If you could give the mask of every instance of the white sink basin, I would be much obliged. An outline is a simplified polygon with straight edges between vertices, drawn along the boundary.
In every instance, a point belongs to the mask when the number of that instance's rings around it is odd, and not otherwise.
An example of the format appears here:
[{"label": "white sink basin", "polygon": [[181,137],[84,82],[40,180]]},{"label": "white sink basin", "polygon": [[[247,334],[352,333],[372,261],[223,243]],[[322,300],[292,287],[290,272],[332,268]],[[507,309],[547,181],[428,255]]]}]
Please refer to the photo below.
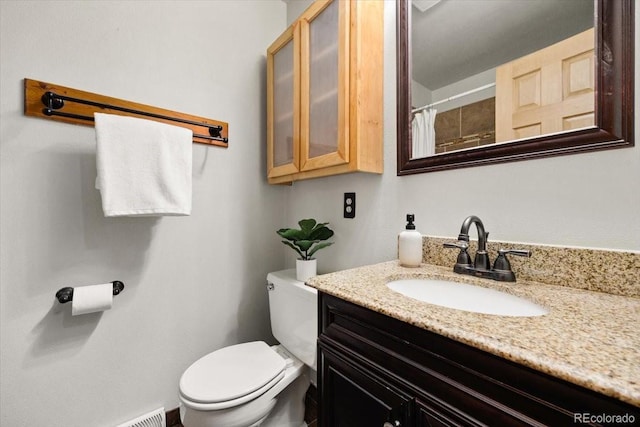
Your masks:
[{"label": "white sink basin", "polygon": [[548,313],[547,309],[526,299],[493,289],[452,281],[433,279],[406,279],[388,282],[387,286],[392,290],[414,299],[440,306],[472,312],[505,316],[527,317],[540,316]]}]

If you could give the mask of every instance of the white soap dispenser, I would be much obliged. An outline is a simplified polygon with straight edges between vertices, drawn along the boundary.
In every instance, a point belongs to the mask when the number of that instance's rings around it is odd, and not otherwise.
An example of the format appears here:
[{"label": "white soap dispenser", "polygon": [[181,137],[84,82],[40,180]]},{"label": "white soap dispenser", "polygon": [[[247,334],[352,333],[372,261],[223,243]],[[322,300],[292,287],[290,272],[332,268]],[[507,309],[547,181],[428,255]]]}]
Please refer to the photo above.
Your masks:
[{"label": "white soap dispenser", "polygon": [[408,267],[419,267],[422,261],[422,236],[415,228],[413,214],[407,214],[406,218],[407,222],[406,229],[399,234],[398,250],[400,266]]}]

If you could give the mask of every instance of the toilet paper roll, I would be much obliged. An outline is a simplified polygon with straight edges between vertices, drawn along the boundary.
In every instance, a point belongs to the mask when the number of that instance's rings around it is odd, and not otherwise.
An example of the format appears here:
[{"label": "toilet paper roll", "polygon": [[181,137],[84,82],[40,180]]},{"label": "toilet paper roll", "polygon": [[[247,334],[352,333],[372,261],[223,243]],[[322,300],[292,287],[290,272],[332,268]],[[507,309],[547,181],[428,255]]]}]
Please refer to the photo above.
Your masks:
[{"label": "toilet paper roll", "polygon": [[107,283],[105,284],[93,285],[74,288],[72,304],[72,316],[97,312],[107,310],[112,307],[113,295],[113,283]]}]

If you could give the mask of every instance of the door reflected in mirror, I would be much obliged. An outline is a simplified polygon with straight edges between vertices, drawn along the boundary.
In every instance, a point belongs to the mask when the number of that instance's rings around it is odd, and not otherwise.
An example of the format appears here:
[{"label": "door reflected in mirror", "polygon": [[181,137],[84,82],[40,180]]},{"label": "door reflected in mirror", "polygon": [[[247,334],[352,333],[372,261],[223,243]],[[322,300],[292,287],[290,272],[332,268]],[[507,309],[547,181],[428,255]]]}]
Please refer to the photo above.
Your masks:
[{"label": "door reflected in mirror", "polygon": [[414,1],[411,10],[412,74],[411,86],[412,112],[412,140],[411,158],[416,158],[594,126],[594,44],[594,3],[586,0],[539,1],[487,0],[444,0],[440,1]]},{"label": "door reflected in mirror", "polygon": [[633,30],[634,26],[634,0],[397,0],[398,34],[398,175],[418,173],[603,149],[633,146],[634,72]]}]

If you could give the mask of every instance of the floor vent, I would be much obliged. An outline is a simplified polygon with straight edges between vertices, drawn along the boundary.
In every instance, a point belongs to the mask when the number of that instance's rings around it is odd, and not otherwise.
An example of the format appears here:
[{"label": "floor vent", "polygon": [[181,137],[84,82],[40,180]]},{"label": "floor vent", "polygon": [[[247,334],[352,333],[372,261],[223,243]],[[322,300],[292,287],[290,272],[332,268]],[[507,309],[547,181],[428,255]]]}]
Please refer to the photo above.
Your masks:
[{"label": "floor vent", "polygon": [[165,427],[165,412],[163,407],[143,415],[137,418],[124,423],[117,426],[118,427]]}]

